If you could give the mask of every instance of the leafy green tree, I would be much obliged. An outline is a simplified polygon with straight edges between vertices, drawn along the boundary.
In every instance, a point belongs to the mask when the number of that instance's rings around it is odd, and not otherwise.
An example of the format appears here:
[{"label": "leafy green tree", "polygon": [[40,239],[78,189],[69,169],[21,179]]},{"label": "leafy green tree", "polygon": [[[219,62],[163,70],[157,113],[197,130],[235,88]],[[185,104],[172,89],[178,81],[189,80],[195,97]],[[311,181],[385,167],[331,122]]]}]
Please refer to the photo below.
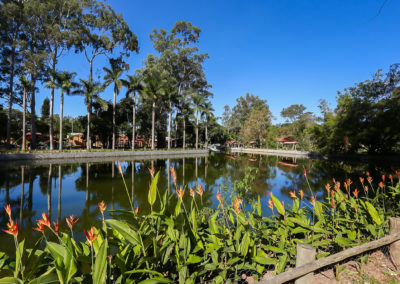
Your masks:
[{"label": "leafy green tree", "polygon": [[120,59],[110,59],[109,61],[111,69],[104,67],[103,69],[106,73],[104,77],[105,82],[104,83],[105,87],[113,83],[114,84],[113,89],[113,115],[112,122],[113,120],[112,141],[112,150],[115,150],[116,132],[116,98],[120,91],[122,87],[122,81],[120,78],[122,74],[127,68],[126,64]]},{"label": "leafy green tree", "polygon": [[210,117],[212,117],[214,109],[213,110],[211,102],[207,101],[203,104],[201,115],[204,119],[205,121],[205,148],[208,148],[209,137],[208,136],[208,125]]},{"label": "leafy green tree", "polygon": [[143,85],[141,76],[137,73],[137,74],[127,76],[127,79],[122,79],[122,82],[126,89],[127,89],[126,93],[126,97],[129,97],[130,94],[132,94],[132,100],[133,104],[132,109],[132,144],[131,146],[133,151],[135,149],[136,129],[136,110],[137,100],[136,95],[142,91],[143,89]]},{"label": "leafy green tree", "polygon": [[194,108],[195,115],[196,115],[195,119],[196,119],[195,123],[196,131],[195,129],[196,135],[196,139],[195,146],[196,150],[198,149],[198,145],[199,141],[198,136],[199,138],[199,115],[204,106],[206,99],[199,93],[195,93],[191,95],[192,99],[192,103]]},{"label": "leafy green tree", "polygon": [[241,131],[242,138],[245,143],[248,143],[253,140],[259,140],[259,146],[261,149],[263,138],[266,136],[268,128],[271,123],[271,114],[268,108],[262,108],[258,109],[253,109],[248,116]]},{"label": "leafy green tree", "polygon": [[287,118],[289,121],[293,122],[299,119],[303,115],[306,108],[304,105],[300,104],[294,104],[290,106],[286,108],[285,108],[281,111],[281,115],[283,118]]},{"label": "leafy green tree", "polygon": [[47,120],[49,118],[50,110],[50,101],[48,97],[46,97],[43,101],[41,108],[41,119],[43,120]]}]

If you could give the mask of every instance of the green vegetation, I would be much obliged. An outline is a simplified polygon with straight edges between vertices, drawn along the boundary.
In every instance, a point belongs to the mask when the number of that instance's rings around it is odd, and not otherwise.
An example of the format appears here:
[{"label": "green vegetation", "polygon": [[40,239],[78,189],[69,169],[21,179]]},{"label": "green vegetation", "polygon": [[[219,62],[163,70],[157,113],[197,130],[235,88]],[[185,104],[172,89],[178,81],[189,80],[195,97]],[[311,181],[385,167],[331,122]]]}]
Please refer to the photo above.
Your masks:
[{"label": "green vegetation", "polygon": [[[358,181],[334,182],[325,186],[327,197],[321,202],[309,187],[307,193],[312,200],[305,199],[303,191],[291,192],[293,200],[292,206],[285,205],[272,194],[268,203],[274,214],[265,218],[259,198],[251,211],[244,210],[243,200],[234,195],[232,202],[226,202],[219,191],[216,197],[220,207],[216,210],[202,208],[203,187],[189,189],[178,184],[175,170],[170,168],[176,194],[165,192],[162,196],[157,187],[159,174],[151,170],[152,180],[148,193],[148,202],[151,207],[151,214],[141,215],[139,209],[110,211],[112,218],[104,218],[105,205],[101,201],[98,206],[103,218],[102,228],[85,230],[87,242],[80,242],[74,239],[73,225],[79,221],[72,216],[66,219],[70,232],[60,232],[58,223],[52,224],[44,212],[35,229],[43,234],[33,249],[26,248],[23,240],[18,239],[18,224],[14,222],[10,206],[5,208],[9,218],[7,232],[14,238],[16,246],[15,257],[0,253],[0,274],[3,282],[22,283],[34,283],[44,281],[67,283],[79,282],[88,283],[103,283],[108,279],[118,282],[135,283],[151,279],[152,283],[194,283],[210,281],[217,283],[241,277],[242,271],[257,279],[269,270],[280,273],[295,265],[296,243],[309,243],[317,248],[317,257],[320,258],[358,244],[381,237],[388,232],[388,217],[398,216],[400,200],[400,173],[397,171],[396,183],[393,175],[383,176],[378,184],[374,184],[368,173]],[[239,188],[246,189],[245,182]],[[129,191],[124,185],[130,201]],[[307,171],[303,172],[307,181]],[[121,165],[118,169],[122,175]],[[250,175],[246,180],[251,181]]]}]

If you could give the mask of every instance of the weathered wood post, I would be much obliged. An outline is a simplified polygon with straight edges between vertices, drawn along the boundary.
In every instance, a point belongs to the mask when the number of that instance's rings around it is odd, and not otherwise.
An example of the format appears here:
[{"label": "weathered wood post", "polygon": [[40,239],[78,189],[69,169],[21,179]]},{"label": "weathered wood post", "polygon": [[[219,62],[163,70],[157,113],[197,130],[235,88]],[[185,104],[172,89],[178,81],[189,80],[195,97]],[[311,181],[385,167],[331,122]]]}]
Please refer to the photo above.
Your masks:
[{"label": "weathered wood post", "polygon": [[[297,245],[296,266],[297,267],[303,266],[303,265],[314,262],[315,260],[316,254],[316,250],[312,245],[299,243]],[[305,275],[299,278],[295,281],[295,284],[312,284],[313,282],[313,272],[310,273]]]},{"label": "weathered wood post", "polygon": [[[400,240],[393,242],[389,247],[390,256],[398,271],[399,269],[400,271]],[[393,234],[398,233],[400,232],[400,218],[391,217],[389,220],[390,229],[389,234]]]}]

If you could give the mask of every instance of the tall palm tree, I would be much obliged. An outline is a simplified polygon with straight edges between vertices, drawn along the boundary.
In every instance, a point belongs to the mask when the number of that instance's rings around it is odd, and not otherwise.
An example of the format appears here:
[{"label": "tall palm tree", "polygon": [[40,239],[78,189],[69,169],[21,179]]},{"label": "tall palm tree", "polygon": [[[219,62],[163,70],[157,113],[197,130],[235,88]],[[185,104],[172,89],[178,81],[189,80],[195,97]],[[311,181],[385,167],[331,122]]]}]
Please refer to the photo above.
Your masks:
[{"label": "tall palm tree", "polygon": [[55,89],[60,89],[60,120],[59,141],[59,151],[62,152],[63,148],[63,118],[64,96],[64,92],[68,95],[72,94],[71,93],[71,89],[73,88],[77,88],[78,87],[77,83],[73,81],[73,79],[76,74],[77,73],[73,72],[63,71],[64,72],[60,72],[56,73],[55,78]]},{"label": "tall palm tree", "polygon": [[165,94],[165,88],[164,90],[165,83],[165,79],[164,81],[162,75],[160,71],[154,70],[149,70],[145,73],[144,80],[144,87],[142,93],[144,98],[152,101],[152,128],[151,133],[152,137],[151,148],[154,149],[155,131],[155,117],[156,101],[159,96]]},{"label": "tall palm tree", "polygon": [[172,120],[172,116],[173,106],[175,103],[175,102],[177,91],[176,83],[171,81],[170,81],[166,84],[165,88],[165,92],[168,98],[168,150],[172,149],[171,148],[171,136]]},{"label": "tall palm tree", "polygon": [[103,67],[103,69],[106,73],[104,77],[105,83],[104,81],[104,86],[106,87],[111,84],[114,83],[113,94],[113,123],[112,146],[112,150],[115,150],[116,132],[116,97],[119,93],[122,87],[122,81],[120,78],[122,74],[126,69],[122,64],[120,60],[116,59],[111,59],[109,60],[110,66],[112,68],[109,68]]},{"label": "tall palm tree", "polygon": [[93,82],[90,78],[87,80],[80,79],[80,87],[73,92],[73,94],[83,95],[85,97],[85,101],[87,108],[87,150],[91,149],[90,126],[91,121],[91,117],[92,105],[94,101],[101,105],[102,109],[107,110],[107,102],[98,95],[104,90],[104,86],[98,82]]},{"label": "tall palm tree", "polygon": [[21,149],[23,151],[27,150],[26,149],[26,107],[27,93],[30,89],[31,85],[24,75],[21,75],[19,79],[21,85],[23,89],[23,132]]},{"label": "tall palm tree", "polygon": [[191,97],[192,97],[192,102],[194,109],[196,117],[196,141],[195,145],[196,151],[198,148],[198,144],[199,140],[198,138],[199,118],[199,114],[201,111],[206,100],[204,96],[202,94],[198,93],[193,93]]},{"label": "tall palm tree", "polygon": [[208,101],[204,103],[202,109],[201,116],[205,118],[205,148],[208,148],[208,123],[209,119],[213,114],[214,108],[213,110],[212,105],[210,101]]},{"label": "tall palm tree", "polygon": [[127,88],[126,95],[128,98],[131,93],[132,95],[133,104],[132,111],[132,152],[135,148],[135,144],[136,116],[136,94],[143,90],[142,78],[139,74],[135,74],[133,75],[129,75],[127,76],[127,80],[123,79],[122,82],[125,87]]}]

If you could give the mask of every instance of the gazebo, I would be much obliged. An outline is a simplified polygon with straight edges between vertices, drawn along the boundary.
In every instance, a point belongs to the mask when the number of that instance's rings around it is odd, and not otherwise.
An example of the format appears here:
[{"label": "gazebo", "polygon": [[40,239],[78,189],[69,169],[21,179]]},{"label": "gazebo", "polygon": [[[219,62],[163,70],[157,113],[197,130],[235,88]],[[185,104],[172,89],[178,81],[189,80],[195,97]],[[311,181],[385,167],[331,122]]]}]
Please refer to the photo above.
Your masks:
[{"label": "gazebo", "polygon": [[296,146],[300,143],[293,138],[289,137],[279,137],[274,140],[276,141],[283,146],[283,148],[289,149],[288,148],[291,146],[292,149],[290,150],[296,150]]}]

